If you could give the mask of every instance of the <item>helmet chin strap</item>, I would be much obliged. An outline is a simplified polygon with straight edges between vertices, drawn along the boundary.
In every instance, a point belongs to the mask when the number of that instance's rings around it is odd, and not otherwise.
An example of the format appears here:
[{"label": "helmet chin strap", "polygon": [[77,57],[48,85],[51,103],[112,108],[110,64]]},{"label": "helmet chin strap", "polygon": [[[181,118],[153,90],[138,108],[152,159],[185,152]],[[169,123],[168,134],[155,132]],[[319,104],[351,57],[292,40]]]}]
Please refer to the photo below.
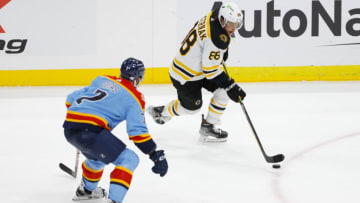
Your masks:
[{"label": "helmet chin strap", "polygon": [[225,28],[226,24],[226,22],[224,18],[222,16],[219,20],[220,24],[222,27],[223,28]]},{"label": "helmet chin strap", "polygon": [[137,79],[132,81],[135,88],[137,88],[140,84],[141,83],[141,79],[139,76]]}]

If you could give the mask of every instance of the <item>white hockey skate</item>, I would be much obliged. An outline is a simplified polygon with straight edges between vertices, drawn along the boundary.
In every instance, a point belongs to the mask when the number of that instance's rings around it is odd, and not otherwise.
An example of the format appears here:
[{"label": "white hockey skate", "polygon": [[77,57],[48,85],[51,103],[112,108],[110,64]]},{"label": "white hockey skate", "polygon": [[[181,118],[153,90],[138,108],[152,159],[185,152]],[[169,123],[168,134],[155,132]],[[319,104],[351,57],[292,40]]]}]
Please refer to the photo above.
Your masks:
[{"label": "white hockey skate", "polygon": [[107,203],[119,203],[121,202],[117,202],[113,200],[109,199],[108,199],[104,202]]},{"label": "white hockey skate", "polygon": [[202,121],[201,126],[199,131],[200,135],[200,136],[199,140],[202,142],[225,142],[227,141],[228,133],[225,131],[219,128],[216,128],[213,124],[207,123],[205,119],[204,120],[204,115],[202,115]]},{"label": "white hockey skate", "polygon": [[74,201],[89,200],[94,199],[98,199],[105,198],[107,195],[107,193],[104,188],[98,187],[94,190],[93,191],[89,191],[85,189],[85,185],[83,181],[82,180],[76,191],[76,193],[74,197],[71,199]]},{"label": "white hockey skate", "polygon": [[160,124],[164,124],[169,121],[171,120],[171,118],[170,116],[166,116],[162,115],[163,110],[164,112],[164,107],[166,106],[160,106],[156,107],[152,106],[150,106],[146,108],[146,112],[148,112],[152,117],[156,123]]}]

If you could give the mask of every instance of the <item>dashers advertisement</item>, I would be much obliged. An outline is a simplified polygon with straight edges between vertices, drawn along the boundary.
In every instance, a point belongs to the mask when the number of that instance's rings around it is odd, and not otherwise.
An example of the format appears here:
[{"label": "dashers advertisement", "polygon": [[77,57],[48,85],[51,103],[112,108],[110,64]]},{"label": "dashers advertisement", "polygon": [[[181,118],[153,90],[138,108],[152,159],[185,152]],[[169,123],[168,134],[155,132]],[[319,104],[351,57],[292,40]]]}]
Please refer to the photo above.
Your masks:
[{"label": "dashers advertisement", "polygon": [[[238,66],[301,66],[324,65],[360,65],[360,1],[352,0],[304,0],[300,1],[278,0],[273,0],[269,1],[259,0],[248,1],[242,0],[235,1],[244,13],[244,26],[236,32],[236,37],[232,40],[229,57],[229,63]],[[186,30],[189,30],[197,20],[206,15],[214,5],[214,1],[206,0],[193,1],[189,0],[177,0],[177,30],[179,30],[176,41],[181,42],[182,38],[186,35]]]},{"label": "dashers advertisement", "polygon": [[9,55],[22,56],[57,56],[94,55],[96,52],[96,0],[78,0],[74,1],[70,0],[53,1],[45,0],[33,0],[29,1],[13,0],[0,0],[0,57],[4,57]]}]

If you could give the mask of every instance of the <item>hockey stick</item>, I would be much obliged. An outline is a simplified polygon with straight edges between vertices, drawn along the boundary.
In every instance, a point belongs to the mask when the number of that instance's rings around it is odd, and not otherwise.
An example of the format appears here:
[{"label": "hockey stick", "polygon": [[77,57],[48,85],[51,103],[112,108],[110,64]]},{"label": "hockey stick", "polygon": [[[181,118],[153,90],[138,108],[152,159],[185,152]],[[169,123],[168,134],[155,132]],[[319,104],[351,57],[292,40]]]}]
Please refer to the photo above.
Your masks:
[{"label": "hockey stick", "polygon": [[78,169],[79,158],[80,152],[78,149],[76,153],[76,157],[74,171],[69,168],[69,167],[62,163],[59,163],[59,166],[61,170],[62,170],[71,176],[75,178],[76,178]]},{"label": "hockey stick", "polygon": [[[254,127],[249,116],[244,104],[243,103],[241,98],[239,96],[239,102],[245,115],[250,126],[255,137],[259,147],[260,147],[262,153],[266,161],[266,162],[271,163],[277,163],[283,161],[285,157],[283,154],[278,154],[274,156],[268,156],[265,151],[258,136]],[[225,71],[228,76],[230,76],[227,70],[227,68],[224,62],[223,61],[223,66]]]}]

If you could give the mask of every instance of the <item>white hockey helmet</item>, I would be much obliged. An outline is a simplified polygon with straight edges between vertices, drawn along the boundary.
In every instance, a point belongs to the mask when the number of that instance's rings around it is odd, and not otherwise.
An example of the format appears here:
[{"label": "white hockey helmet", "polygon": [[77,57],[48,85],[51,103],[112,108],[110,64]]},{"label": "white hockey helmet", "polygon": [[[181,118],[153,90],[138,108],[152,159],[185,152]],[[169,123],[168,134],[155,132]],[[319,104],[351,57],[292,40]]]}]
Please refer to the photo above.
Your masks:
[{"label": "white hockey helmet", "polygon": [[[229,22],[236,23],[236,28],[238,29],[242,27],[243,23],[243,14],[241,10],[239,8],[236,3],[232,2],[226,2],[228,3],[223,3],[219,10],[218,18],[221,25],[223,28]],[[224,21],[224,23],[222,25],[221,20],[222,18]]]}]

